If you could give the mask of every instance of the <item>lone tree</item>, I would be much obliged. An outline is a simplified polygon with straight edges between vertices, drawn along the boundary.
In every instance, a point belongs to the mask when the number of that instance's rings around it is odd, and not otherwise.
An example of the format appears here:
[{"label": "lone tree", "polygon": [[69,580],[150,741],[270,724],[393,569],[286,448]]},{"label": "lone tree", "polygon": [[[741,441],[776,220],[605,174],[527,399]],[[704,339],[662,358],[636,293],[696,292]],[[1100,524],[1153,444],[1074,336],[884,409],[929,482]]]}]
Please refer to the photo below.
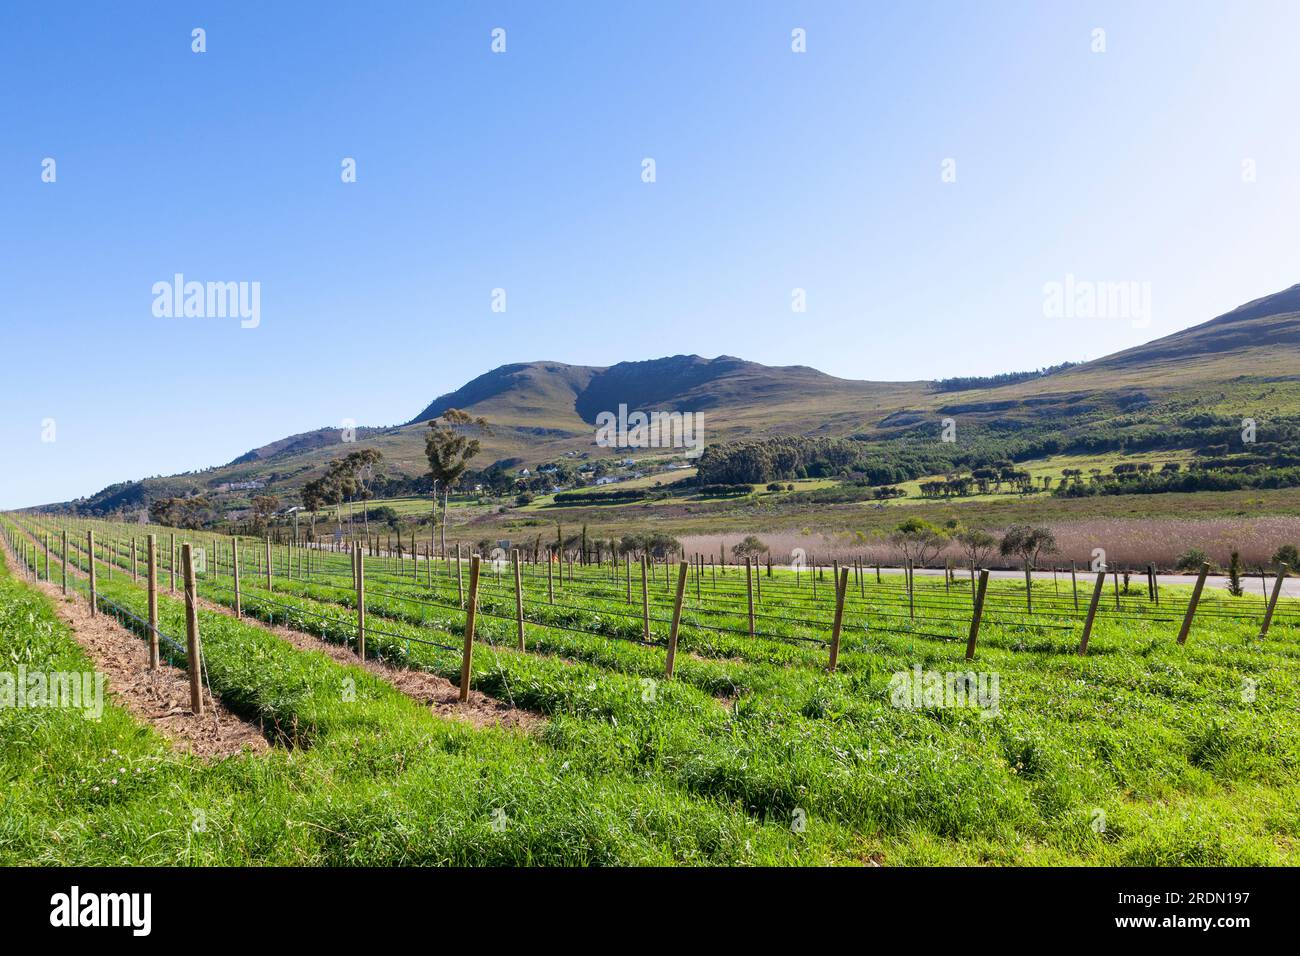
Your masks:
[{"label": "lone tree", "polygon": [[771,549],[757,536],[749,535],[740,542],[732,547],[732,553],[739,563],[748,558],[756,561]]},{"label": "lone tree", "polygon": [[972,569],[982,567],[998,545],[997,539],[986,530],[971,528],[961,528],[955,532],[954,537],[961,547],[969,562]]},{"label": "lone tree", "polygon": [[1057,553],[1055,538],[1050,529],[1043,527],[1033,527],[1026,525],[1013,525],[1007,529],[999,547],[1000,552],[1003,556],[1018,555],[1023,561],[1026,583],[1026,602],[1029,610],[1032,614],[1032,573],[1041,554]]},{"label": "lone tree", "polygon": [[[341,462],[341,467],[350,477],[355,496],[364,502],[371,498],[370,483],[375,476],[377,466],[383,459],[383,453],[373,449],[363,449],[348,454]],[[368,537],[368,509],[363,507],[363,522],[364,534]]]},{"label": "lone tree", "polygon": [[1026,525],[1013,525],[1007,529],[999,546],[999,551],[1002,556],[1020,556],[1025,567],[1031,570],[1035,569],[1041,554],[1053,554],[1058,552],[1053,532],[1046,527],[1033,527]]},{"label": "lone tree", "polygon": [[426,454],[430,468],[429,472],[433,485],[433,518],[437,525],[437,499],[440,484],[443,492],[442,519],[440,533],[440,548],[442,555],[446,558],[446,542],[445,537],[449,492],[459,482],[470,462],[481,450],[481,441],[464,433],[467,428],[477,428],[491,435],[491,429],[485,418],[472,416],[458,409],[451,408],[443,412],[441,424],[437,419],[429,420],[426,438]]},{"label": "lone tree", "polygon": [[319,478],[304,484],[301,493],[302,506],[309,511],[309,539],[314,541],[314,521],[317,511],[330,502],[330,495],[324,478]]},{"label": "lone tree", "polygon": [[351,502],[358,489],[358,480],[352,464],[346,458],[331,460],[328,465],[328,471],[316,483],[326,503],[334,505],[336,509],[336,529],[341,523],[341,504],[346,500],[349,504],[349,534],[352,528]]},{"label": "lone tree", "polygon": [[904,553],[904,557],[914,565],[924,566],[939,553],[948,541],[948,535],[943,529],[922,519],[913,517],[901,523],[889,537],[890,543]]},{"label": "lone tree", "polygon": [[252,506],[254,527],[259,535],[265,533],[273,516],[279,507],[280,501],[278,497],[271,495],[263,495],[252,498]]}]

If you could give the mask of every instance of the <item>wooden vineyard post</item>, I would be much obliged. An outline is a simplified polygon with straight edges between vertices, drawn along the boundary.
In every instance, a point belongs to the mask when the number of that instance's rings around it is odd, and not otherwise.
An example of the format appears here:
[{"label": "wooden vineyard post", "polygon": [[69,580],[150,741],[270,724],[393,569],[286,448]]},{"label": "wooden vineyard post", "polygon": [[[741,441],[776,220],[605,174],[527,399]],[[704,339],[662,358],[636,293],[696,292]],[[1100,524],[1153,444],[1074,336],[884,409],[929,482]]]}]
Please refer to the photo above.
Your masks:
[{"label": "wooden vineyard post", "polygon": [[273,591],[272,550],[271,540],[268,536],[265,541],[265,570],[266,588],[268,592]]},{"label": "wooden vineyard post", "polygon": [[518,638],[518,650],[525,651],[525,627],[523,611],[523,597],[521,581],[519,549],[512,549],[515,595]]},{"label": "wooden vineyard post", "polygon": [[1155,598],[1154,587],[1154,565],[1149,564],[1147,568],[1148,598],[1149,602],[1154,602]]},{"label": "wooden vineyard post", "polygon": [[1079,608],[1078,586],[1077,581],[1077,574],[1075,562],[1071,561],[1071,570],[1072,588],[1074,608],[1077,612]]},{"label": "wooden vineyard post", "polygon": [[547,566],[548,603],[554,604],[554,586],[553,582],[554,574],[554,556],[548,553]]},{"label": "wooden vineyard post", "polygon": [[357,644],[359,658],[364,661],[366,644],[365,631],[365,572],[364,553],[358,548],[357,559],[356,588],[356,595],[358,619]]},{"label": "wooden vineyard post", "polygon": [[1160,603],[1159,592],[1159,587],[1158,576],[1154,564],[1150,564],[1150,570],[1152,595],[1157,608]]},{"label": "wooden vineyard post", "polygon": [[192,546],[189,542],[182,544],[182,558],[185,600],[187,652],[190,691],[192,711],[197,717],[204,713],[201,680],[202,662],[197,613],[197,599],[192,557]]},{"label": "wooden vineyard post", "polygon": [[66,596],[67,592],[67,574],[68,552],[68,534],[66,529],[63,528],[61,538],[62,542],[61,553],[62,581],[62,594]]},{"label": "wooden vineyard post", "polygon": [[87,530],[88,550],[88,566],[90,613],[92,617],[96,615],[96,576],[94,550],[94,537],[93,530]]},{"label": "wooden vineyard post", "polygon": [[131,543],[132,581],[138,581],[137,548],[137,539],[132,536]]},{"label": "wooden vineyard post", "polygon": [[1079,656],[1086,656],[1087,648],[1099,603],[1102,591],[1104,587],[1106,571],[1103,567],[1098,573],[1085,620],[1083,632],[1078,652]]},{"label": "wooden vineyard post", "polygon": [[914,619],[915,615],[914,588],[914,568],[912,560],[908,559],[906,563],[906,583],[908,595],[909,607],[909,618]]},{"label": "wooden vineyard post", "polygon": [[174,531],[170,536],[170,556],[169,563],[170,585],[170,593],[175,593],[176,587],[177,551]]},{"label": "wooden vineyard post", "polygon": [[1028,560],[1026,560],[1024,567],[1024,572],[1026,587],[1026,595],[1027,613],[1033,614],[1032,595],[1032,571]]},{"label": "wooden vineyard post", "polygon": [[1288,572],[1288,565],[1284,563],[1279,563],[1277,576],[1266,609],[1259,636],[1261,640],[1266,638],[1282,588],[1282,583]]},{"label": "wooden vineyard post", "polygon": [[232,536],[231,543],[232,550],[231,555],[231,562],[233,581],[234,610],[236,618],[242,617],[242,604],[238,547],[238,538]]},{"label": "wooden vineyard post", "polygon": [[1121,610],[1120,591],[1119,587],[1118,570],[1116,569],[1112,572],[1113,576],[1113,588],[1115,600],[1115,607],[1116,611]]},{"label": "wooden vineyard post", "polygon": [[471,556],[470,580],[470,597],[467,611],[459,692],[459,701],[468,702],[471,676],[473,645],[480,569],[480,557],[476,554]]},{"label": "wooden vineyard post", "polygon": [[50,560],[50,549],[49,534],[45,533],[42,537],[44,550],[44,578],[47,583],[50,581],[50,570],[49,566]]},{"label": "wooden vineyard post", "polygon": [[641,578],[642,590],[643,620],[643,641],[648,644],[650,639],[649,621],[648,578],[647,557],[643,555],[641,559]]},{"label": "wooden vineyard post", "polygon": [[1196,609],[1211,565],[1207,562],[1202,565],[1177,640],[1178,645],[1183,645],[1189,634]]},{"label": "wooden vineyard post", "polygon": [[755,636],[755,626],[754,599],[752,577],[751,559],[746,556],[747,597],[748,601],[748,633],[751,638]]},{"label": "wooden vineyard post", "polygon": [[839,654],[845,600],[848,583],[848,569],[844,568],[840,570],[838,579],[836,583],[836,603],[829,657],[828,672],[835,672]]},{"label": "wooden vineyard post", "polygon": [[687,563],[683,560],[679,565],[679,570],[674,604],[674,608],[667,649],[665,679],[672,679],[674,671],[675,659],[684,593],[688,569]]},{"label": "wooden vineyard post", "polygon": [[[458,604],[462,609],[465,607],[461,559],[461,546],[458,541],[456,548],[456,570],[458,594]],[[477,557],[472,557],[472,562],[477,562]]]},{"label": "wooden vineyard post", "polygon": [[146,558],[146,569],[148,576],[148,665],[150,670],[158,669],[159,663],[158,619],[157,598],[156,535],[151,533],[147,535],[146,542],[147,551]]},{"label": "wooden vineyard post", "polygon": [[982,569],[979,576],[978,587],[975,599],[966,652],[966,661],[972,660],[974,656],[983,609],[989,576],[989,570]]}]

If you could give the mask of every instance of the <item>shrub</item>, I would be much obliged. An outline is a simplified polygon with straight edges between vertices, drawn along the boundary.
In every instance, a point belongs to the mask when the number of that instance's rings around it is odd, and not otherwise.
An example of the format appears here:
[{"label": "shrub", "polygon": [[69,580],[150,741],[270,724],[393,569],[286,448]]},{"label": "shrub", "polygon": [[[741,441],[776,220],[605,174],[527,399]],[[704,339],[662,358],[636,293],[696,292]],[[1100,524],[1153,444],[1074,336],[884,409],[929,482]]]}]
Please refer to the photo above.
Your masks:
[{"label": "shrub", "polygon": [[1207,556],[1201,549],[1193,548],[1180,555],[1175,564],[1175,570],[1181,572],[1198,572],[1202,564],[1207,562]]},{"label": "shrub", "polygon": [[1300,552],[1295,545],[1287,544],[1279,547],[1272,557],[1272,562],[1276,565],[1285,564],[1293,571],[1300,570]]},{"label": "shrub", "polygon": [[1244,588],[1241,577],[1242,569],[1240,554],[1236,549],[1231,552],[1228,568],[1228,592],[1235,597],[1241,597],[1244,593]]}]

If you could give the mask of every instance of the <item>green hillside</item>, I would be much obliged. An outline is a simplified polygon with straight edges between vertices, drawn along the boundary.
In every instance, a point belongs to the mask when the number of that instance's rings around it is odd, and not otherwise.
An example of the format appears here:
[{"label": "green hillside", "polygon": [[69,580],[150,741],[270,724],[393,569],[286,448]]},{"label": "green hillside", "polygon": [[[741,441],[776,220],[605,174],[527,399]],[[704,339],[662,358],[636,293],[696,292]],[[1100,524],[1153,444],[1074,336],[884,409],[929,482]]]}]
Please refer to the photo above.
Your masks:
[{"label": "green hillside", "polygon": [[704,438],[709,444],[790,436],[860,439],[885,461],[914,447],[932,447],[944,417],[956,421],[963,442],[986,443],[991,448],[1046,454],[1069,450],[1081,454],[1109,447],[1167,447],[1200,429],[1225,429],[1245,416],[1264,422],[1300,415],[1300,289],[1297,285],[1175,334],[1100,359],[1005,384],[964,383],[960,390],[933,382],[875,382],[840,379],[804,366],[771,367],[733,357],[674,356],[601,368],[546,361],[506,365],[483,374],[452,393],[438,397],[403,426],[357,429],[356,444],[347,444],[337,427],[282,438],[204,472],[118,484],[78,503],[79,509],[96,513],[128,513],[161,496],[203,493],[220,509],[240,508],[252,494],[274,493],[291,500],[304,482],[321,474],[328,461],[360,446],[382,451],[388,476],[412,478],[424,472],[424,423],[449,408],[460,408],[493,423],[475,467],[501,462],[532,467],[560,456],[626,454],[626,450],[596,448],[593,423],[600,412],[630,409],[692,411],[702,415]]}]

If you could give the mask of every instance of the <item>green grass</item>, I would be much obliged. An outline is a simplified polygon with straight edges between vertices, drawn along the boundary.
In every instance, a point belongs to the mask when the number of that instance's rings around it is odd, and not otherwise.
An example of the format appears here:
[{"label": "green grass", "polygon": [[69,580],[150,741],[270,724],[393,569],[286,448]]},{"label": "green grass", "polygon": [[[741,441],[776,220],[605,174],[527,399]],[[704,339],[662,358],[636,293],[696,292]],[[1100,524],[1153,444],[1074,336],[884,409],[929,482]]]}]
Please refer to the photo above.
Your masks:
[{"label": "green grass", "polygon": [[[735,571],[688,594],[675,681],[661,681],[667,594],[661,566],[653,579],[652,646],[639,644],[639,607],[605,569],[582,569],[547,602],[545,574],[525,573],[529,650],[514,651],[513,595],[508,576],[484,581],[473,686],[548,715],[535,739],[458,728],[474,741],[505,739],[535,755],[540,777],[560,766],[592,786],[646,788],[681,809],[659,838],[673,845],[678,825],[689,851],[659,857],[683,862],[738,863],[751,857],[699,851],[695,815],[714,814],[761,835],[764,858],[784,862],[1189,864],[1294,863],[1300,754],[1297,608],[1289,606],[1267,641],[1253,640],[1258,623],[1224,614],[1235,606],[1219,596],[1207,605],[1185,647],[1174,643],[1176,607],[1187,591],[1163,588],[1161,611],[1134,595],[1100,617],[1087,660],[1076,656],[1078,630],[1069,599],[1046,582],[1035,586],[1035,617],[1023,614],[1024,583],[994,582],[974,664],[963,663],[962,639],[969,616],[968,592],[928,580],[918,594],[924,621],[911,622],[898,578],[854,591],[837,674],[824,672],[832,593],[827,580],[813,597],[808,575],[765,578],[757,638],[747,637],[743,578]],[[419,641],[456,646],[465,624],[452,579],[401,576],[394,561],[368,560],[370,646],[397,663],[457,678],[460,654]],[[333,715],[333,704],[307,689],[337,678],[332,669],[286,682],[255,666],[233,679],[210,661],[215,689],[254,712],[299,693],[292,710],[312,744],[251,762],[305,759],[337,742],[378,748],[405,731]],[[277,579],[271,593],[249,574],[244,581],[245,611],[344,643],[354,638],[356,622],[345,557],[320,555],[310,580]],[[917,665],[934,670],[997,673],[1001,688],[997,715],[944,707],[898,708],[891,699],[890,678]],[[206,614],[203,628],[238,629],[241,641],[276,641],[250,625]],[[139,608],[144,592],[117,573],[112,598]],[[380,762],[380,775],[398,790],[411,770]],[[226,580],[211,575],[199,585],[206,596],[221,601]],[[502,765],[474,778],[489,788],[516,770]],[[654,852],[611,853],[608,862],[645,862]],[[803,833],[789,832],[797,810],[808,819]],[[371,838],[384,841],[390,823],[379,823]],[[97,533],[137,531],[100,523]]]},{"label": "green grass", "polygon": [[[516,733],[439,719],[367,672],[338,665],[322,654],[298,652],[255,626],[205,611],[200,615],[208,675],[214,691],[236,711],[264,720],[277,745],[268,756],[240,756],[209,764],[169,752],[161,738],[112,705],[98,723],[66,710],[0,709],[0,774],[6,783],[6,812],[0,825],[0,862],[8,864],[367,864],[585,865],[690,863],[713,864],[825,862],[834,858],[825,840],[793,834],[788,826],[762,823],[725,801],[694,798],[661,781],[567,762],[555,748]],[[91,666],[44,598],[0,570],[0,648],[7,660],[22,659],[29,669],[84,669]],[[100,589],[106,598],[138,612],[141,592],[119,576]],[[161,628],[174,634],[181,624],[179,602],[161,598]],[[355,700],[343,693],[346,680],[355,683]]]}]

